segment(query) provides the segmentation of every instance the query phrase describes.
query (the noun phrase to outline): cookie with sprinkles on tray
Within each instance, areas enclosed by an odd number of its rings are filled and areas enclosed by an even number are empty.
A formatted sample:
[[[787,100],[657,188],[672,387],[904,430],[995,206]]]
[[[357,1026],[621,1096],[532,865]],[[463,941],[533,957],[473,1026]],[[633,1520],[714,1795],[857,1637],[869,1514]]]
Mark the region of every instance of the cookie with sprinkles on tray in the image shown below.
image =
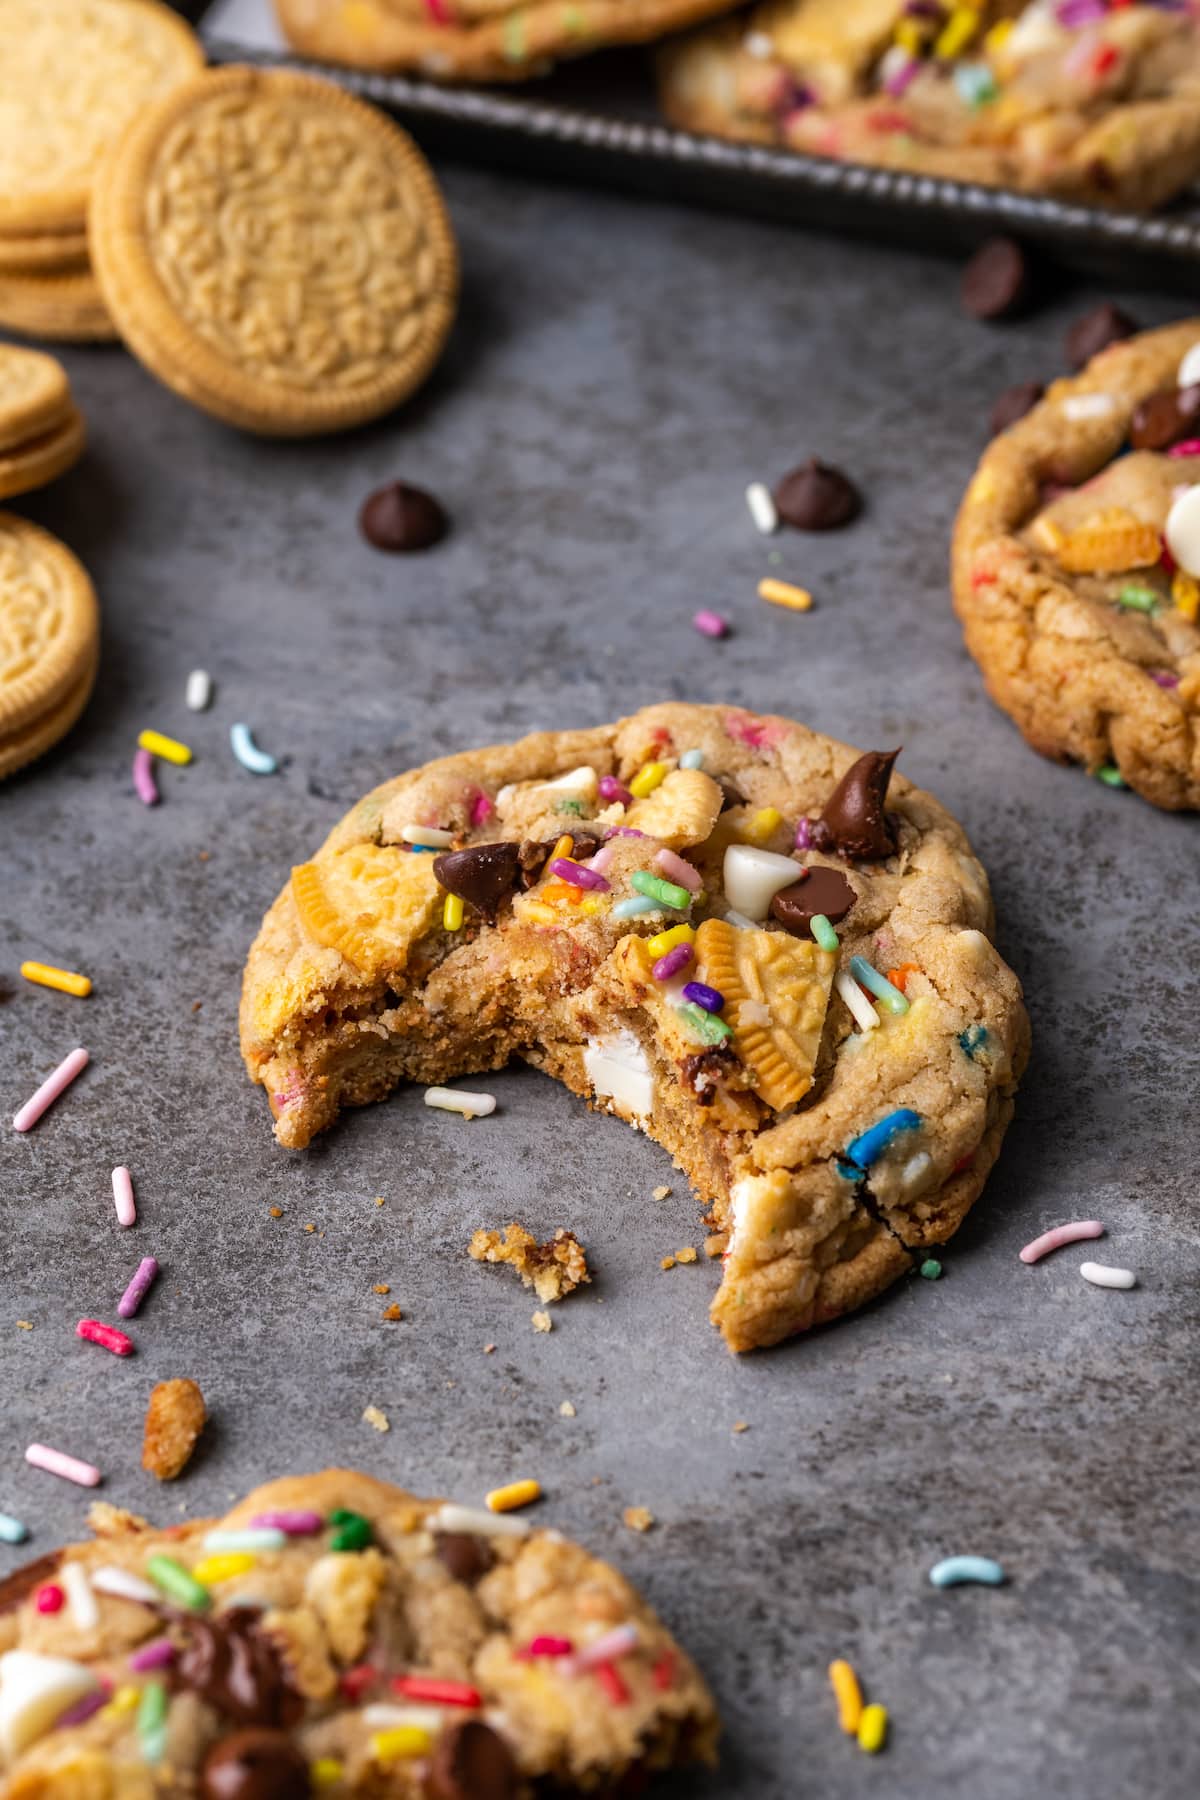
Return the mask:
[[[311,859],[295,867],[251,949],[241,1001],[242,1048],[251,1077],[266,1088],[280,1144],[302,1148],[346,1107],[380,1099],[404,1080],[436,1084],[524,1059],[650,1135],[673,1155],[707,1208],[711,1252],[725,1261],[711,1316],[735,1351],[772,1343],[862,1305],[951,1237],[982,1188],[1008,1124],[1029,1038],[1019,985],[991,943],[992,909],[986,877],[960,827],[936,801],[893,771],[897,750],[859,753],[790,721],[727,707],[663,703],[607,727],[550,733],[438,760],[384,783],[353,809]]]
[[[1055,382],[1036,406],[990,444],[967,491],[956,524],[953,560],[954,599],[967,642],[997,703],[1012,717],[1034,749],[1056,759],[1075,761],[1112,786],[1128,785],[1154,804],[1171,810],[1200,808],[1200,318],[1107,344],[1077,376]],[[1118,327],[1100,309],[1073,336],[1110,335]]]
[[[667,115],[686,128],[772,144],[845,161],[1053,195],[1100,206],[1142,210],[1160,206],[1200,174],[1200,21],[1191,0],[976,0],[919,0],[764,0],[747,12],[697,31],[662,51],[659,92]]]
[[[112,1508],[93,1510],[94,1542],[70,1546],[0,1584],[0,1789],[7,1800],[195,1795],[195,1800],[301,1800],[316,1794],[393,1800],[532,1800],[533,1793],[638,1792],[656,1771],[715,1758],[718,1716],[700,1673],[641,1597],[617,1571],[555,1532],[503,1508],[523,1499],[515,1487],[488,1495],[489,1509],[418,1499],[388,1484],[343,1469],[260,1486],[221,1520],[195,1521],[158,1531]]]

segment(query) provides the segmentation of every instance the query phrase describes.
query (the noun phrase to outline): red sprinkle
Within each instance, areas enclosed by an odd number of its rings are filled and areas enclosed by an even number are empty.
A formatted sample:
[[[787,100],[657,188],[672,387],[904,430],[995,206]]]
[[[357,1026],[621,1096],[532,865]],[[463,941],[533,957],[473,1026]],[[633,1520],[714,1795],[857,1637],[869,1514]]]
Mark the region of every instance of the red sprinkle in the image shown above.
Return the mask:
[[[419,1676],[398,1676],[392,1678],[391,1685],[396,1694],[415,1701],[426,1701],[436,1704],[460,1706],[468,1708],[479,1708],[482,1704],[482,1696],[478,1689],[468,1684],[447,1679]]]
[[[951,1175],[961,1172],[970,1167],[974,1160],[976,1154],[976,1150],[972,1150],[960,1159],[952,1166]]]
[[[630,1690],[614,1664],[606,1663],[598,1666],[595,1671],[596,1676],[607,1696],[614,1705],[628,1704],[632,1697]]]
[[[558,1657],[570,1655],[574,1648],[572,1640],[564,1637],[549,1635],[538,1635],[525,1648],[517,1653],[519,1659],[529,1659],[539,1657]]]
[[[119,1356],[124,1357],[131,1355],[135,1348],[133,1340],[120,1330],[91,1319],[84,1319],[77,1322],[76,1335],[80,1338],[95,1343]]]
[[[661,1691],[669,1690],[673,1686],[675,1675],[675,1656],[670,1650],[665,1650],[653,1666],[652,1673],[652,1678],[655,1688]]]
[[[379,1678],[378,1670],[369,1665],[358,1665],[345,1671],[340,1678],[339,1688],[343,1696],[353,1705],[358,1705],[364,1694]]]
[[[1116,47],[1110,43],[1098,48],[1093,59],[1092,66],[1093,77],[1099,79],[1109,72],[1119,60],[1120,54]]]
[[[64,1603],[64,1591],[55,1584],[46,1584],[37,1589],[35,1597],[35,1604],[38,1611],[44,1614],[54,1614],[61,1610]]]

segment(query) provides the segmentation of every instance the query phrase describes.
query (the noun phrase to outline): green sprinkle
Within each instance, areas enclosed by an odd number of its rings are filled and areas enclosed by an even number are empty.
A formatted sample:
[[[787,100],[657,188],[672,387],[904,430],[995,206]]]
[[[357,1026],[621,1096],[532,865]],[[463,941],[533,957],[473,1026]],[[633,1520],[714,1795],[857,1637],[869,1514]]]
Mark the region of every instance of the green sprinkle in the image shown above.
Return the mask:
[[[826,916],[822,914],[815,914],[810,921],[811,935],[821,949],[830,952],[836,952],[839,948],[839,940],[835,930]]]
[[[157,1763],[162,1760],[166,1747],[166,1723],[169,1703],[166,1688],[160,1680],[151,1680],[143,1687],[138,1709],[136,1724],[141,1752],[146,1763]]]
[[[172,1557],[156,1554],[148,1559],[144,1570],[150,1579],[170,1597],[189,1610],[202,1611],[209,1607],[212,1599],[208,1589],[198,1582],[182,1564]]]
[[[525,33],[525,21],[519,14],[510,17],[505,23],[503,41],[503,48],[506,59],[512,62],[522,62],[526,56]]]
[[[942,1275],[943,1269],[942,1265],[938,1260],[931,1258],[922,1263],[919,1270],[920,1276],[928,1280],[936,1280]]]
[[[336,1528],[330,1541],[330,1549],[335,1552],[351,1552],[365,1549],[372,1541],[372,1528],[369,1520],[358,1514],[344,1509],[338,1509],[330,1515],[330,1521]]]
[[[638,893],[657,901],[662,905],[674,910],[689,911],[693,896],[686,888],[667,881],[646,871],[637,870],[630,876],[631,884]]]
[[[693,1003],[688,1002],[675,1008],[678,1017],[704,1042],[711,1045],[719,1044],[732,1036],[731,1028],[719,1017],[706,1011]]]
[[[1118,605],[1124,608],[1136,610],[1146,613],[1153,613],[1159,604],[1160,596],[1153,590],[1137,584],[1131,584],[1122,588],[1118,595]]]
[[[583,810],[583,804],[581,800],[575,799],[568,799],[557,803],[556,812],[563,814],[571,814],[575,816],[582,816]]]
[[[1094,772],[1097,779],[1109,787],[1121,789],[1125,788],[1127,784],[1116,766],[1112,764],[1106,764],[1098,767]]]
[[[569,5],[563,8],[562,17],[563,28],[569,33],[580,34],[584,33],[586,29],[586,22],[583,10],[577,6]]]
[[[870,991],[891,1014],[898,1016],[909,1011],[909,1003],[906,997],[862,956],[853,956],[850,961],[850,971],[854,978]]]

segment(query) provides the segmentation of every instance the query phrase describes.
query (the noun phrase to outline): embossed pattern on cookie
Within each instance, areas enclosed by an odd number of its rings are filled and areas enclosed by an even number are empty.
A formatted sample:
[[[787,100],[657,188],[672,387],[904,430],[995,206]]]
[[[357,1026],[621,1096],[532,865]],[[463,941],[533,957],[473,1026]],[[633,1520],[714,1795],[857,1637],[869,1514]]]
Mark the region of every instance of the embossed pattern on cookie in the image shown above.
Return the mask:
[[[99,622],[95,595],[85,570],[66,547],[45,531],[23,519],[0,512],[0,733],[8,740],[39,721],[81,683],[94,661]]]
[[[292,892],[302,927],[314,941],[340,952],[365,975],[372,976],[386,968],[403,969],[410,943],[429,925],[441,894],[432,870],[433,858],[370,843],[350,846],[321,861],[310,862],[292,870]]]
[[[703,843],[709,836],[721,812],[723,799],[720,788],[709,776],[698,770],[678,768],[668,773],[661,784],[646,797],[636,801],[627,813],[626,823],[674,851]]]
[[[725,997],[723,1016],[732,1027],[736,1051],[753,1075],[756,1093],[777,1112],[795,1105],[811,1088],[837,957],[809,940],[799,940],[780,933],[748,930],[711,918],[698,927],[695,950],[703,981]]]

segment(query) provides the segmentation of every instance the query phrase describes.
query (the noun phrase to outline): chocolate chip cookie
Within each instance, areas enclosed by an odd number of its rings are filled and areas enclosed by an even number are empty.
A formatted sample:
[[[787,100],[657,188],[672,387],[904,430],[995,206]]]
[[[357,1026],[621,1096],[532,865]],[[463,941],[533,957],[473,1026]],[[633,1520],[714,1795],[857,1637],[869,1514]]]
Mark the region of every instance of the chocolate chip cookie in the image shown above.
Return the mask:
[[[789,721],[724,707],[662,704],[607,727],[550,733],[437,761],[383,784],[351,811],[312,859],[298,866],[265,920],[247,963],[241,1011],[242,1049],[252,1078],[266,1088],[280,1144],[300,1148],[349,1106],[380,1099],[403,1080],[433,1083],[523,1058],[664,1144],[704,1199],[725,1271],[711,1314],[734,1350],[768,1344],[863,1304],[953,1233],[982,1188],[1009,1120],[1029,1034],[1018,982],[993,948],[988,883],[961,829],[935,800],[892,772],[896,751],[858,753]]]
[[[1038,751],[1127,784],[1152,803],[1170,810],[1200,806],[1200,321],[1196,319],[1108,344],[1078,376],[1053,383],[1041,401],[994,440],[982,458],[957,518],[953,559],[954,597],[969,648],[984,673],[989,691]]]

